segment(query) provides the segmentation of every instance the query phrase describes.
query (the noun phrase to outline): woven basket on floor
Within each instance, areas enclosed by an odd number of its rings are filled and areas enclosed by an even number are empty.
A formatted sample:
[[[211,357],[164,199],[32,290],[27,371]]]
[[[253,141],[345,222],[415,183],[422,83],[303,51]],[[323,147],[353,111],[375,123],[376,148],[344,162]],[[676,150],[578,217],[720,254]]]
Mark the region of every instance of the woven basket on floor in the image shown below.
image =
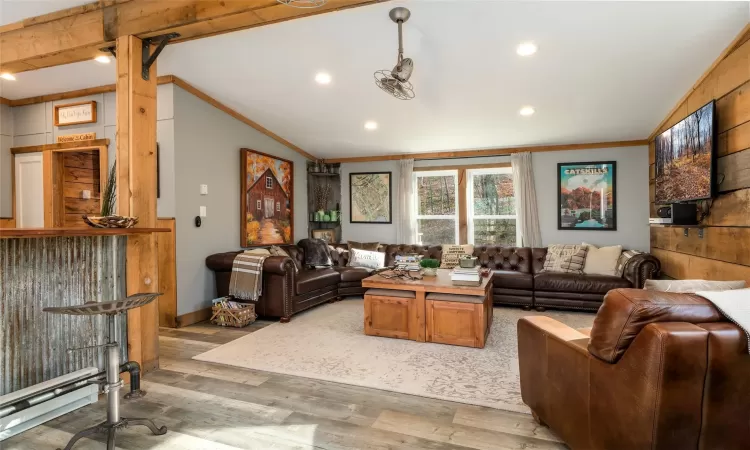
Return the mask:
[[[127,217],[114,215],[108,216],[94,216],[84,215],[82,220],[90,226],[97,228],[131,228],[138,223],[138,217]]]
[[[240,328],[244,327],[254,322],[257,317],[254,304],[247,304],[240,308],[234,309],[225,307],[220,302],[212,306],[213,314],[211,318],[211,322],[216,325],[223,326],[228,326]]]

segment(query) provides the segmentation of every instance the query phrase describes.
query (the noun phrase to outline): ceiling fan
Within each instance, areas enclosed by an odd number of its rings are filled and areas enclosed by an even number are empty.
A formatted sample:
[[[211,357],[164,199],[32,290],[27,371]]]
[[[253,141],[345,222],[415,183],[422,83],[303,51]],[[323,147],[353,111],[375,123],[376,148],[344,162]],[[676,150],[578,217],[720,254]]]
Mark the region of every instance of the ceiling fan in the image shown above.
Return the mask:
[[[398,26],[398,34],[399,46],[397,64],[392,70],[379,70],[374,73],[375,82],[378,87],[390,95],[401,100],[412,100],[415,96],[412,84],[409,81],[414,69],[414,64],[412,58],[403,58],[403,39],[402,26],[410,17],[410,11],[404,7],[396,7],[390,11],[389,16]]]

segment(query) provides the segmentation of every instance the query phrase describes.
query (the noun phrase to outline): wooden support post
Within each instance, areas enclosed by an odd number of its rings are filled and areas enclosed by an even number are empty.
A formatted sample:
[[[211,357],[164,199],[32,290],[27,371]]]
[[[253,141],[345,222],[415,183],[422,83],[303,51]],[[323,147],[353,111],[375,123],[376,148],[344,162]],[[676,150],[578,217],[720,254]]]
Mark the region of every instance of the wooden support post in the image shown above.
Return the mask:
[[[138,227],[154,227],[156,223],[156,64],[151,65],[149,81],[142,79],[142,41],[135,36],[124,36],[117,39],[117,79],[116,88],[117,128],[116,132],[118,209],[118,214],[139,217]],[[128,339],[129,359],[140,363],[144,372],[158,368],[158,298],[156,302],[128,312]],[[128,237],[127,245],[127,294],[157,291],[158,285],[157,243],[153,233]]]

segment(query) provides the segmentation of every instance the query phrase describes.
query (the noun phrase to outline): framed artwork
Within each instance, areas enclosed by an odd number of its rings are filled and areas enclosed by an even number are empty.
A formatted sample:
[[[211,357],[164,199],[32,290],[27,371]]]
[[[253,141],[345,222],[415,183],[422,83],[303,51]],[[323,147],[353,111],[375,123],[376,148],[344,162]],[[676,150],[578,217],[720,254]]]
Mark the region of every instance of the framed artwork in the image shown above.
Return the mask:
[[[616,162],[612,161],[602,162],[558,163],[558,196],[559,200],[558,223],[558,230],[593,230],[612,231],[617,229],[616,200]]]
[[[312,229],[312,238],[317,239],[321,239],[329,244],[333,244],[335,241],[335,229]]]
[[[293,244],[293,162],[288,160],[249,149],[240,149],[241,159],[241,246],[246,247],[276,244]]]
[[[392,224],[392,172],[368,172],[366,173],[350,173],[349,187],[350,191],[350,223],[365,223]]]
[[[96,101],[88,101],[54,106],[53,111],[53,121],[55,126],[62,126],[92,123],[97,122],[97,105]]]

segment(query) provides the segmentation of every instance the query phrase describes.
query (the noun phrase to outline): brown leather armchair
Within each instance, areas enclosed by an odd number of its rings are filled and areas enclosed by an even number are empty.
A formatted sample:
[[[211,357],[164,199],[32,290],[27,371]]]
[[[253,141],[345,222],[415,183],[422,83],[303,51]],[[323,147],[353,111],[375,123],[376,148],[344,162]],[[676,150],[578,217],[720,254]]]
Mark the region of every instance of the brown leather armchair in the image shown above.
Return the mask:
[[[741,329],[724,318],[711,303],[699,296],[619,288],[607,294],[589,335],[546,317],[527,317],[518,321],[518,343],[522,397],[537,419],[551,428],[574,450],[748,449],[750,440],[750,359],[747,336]]]

